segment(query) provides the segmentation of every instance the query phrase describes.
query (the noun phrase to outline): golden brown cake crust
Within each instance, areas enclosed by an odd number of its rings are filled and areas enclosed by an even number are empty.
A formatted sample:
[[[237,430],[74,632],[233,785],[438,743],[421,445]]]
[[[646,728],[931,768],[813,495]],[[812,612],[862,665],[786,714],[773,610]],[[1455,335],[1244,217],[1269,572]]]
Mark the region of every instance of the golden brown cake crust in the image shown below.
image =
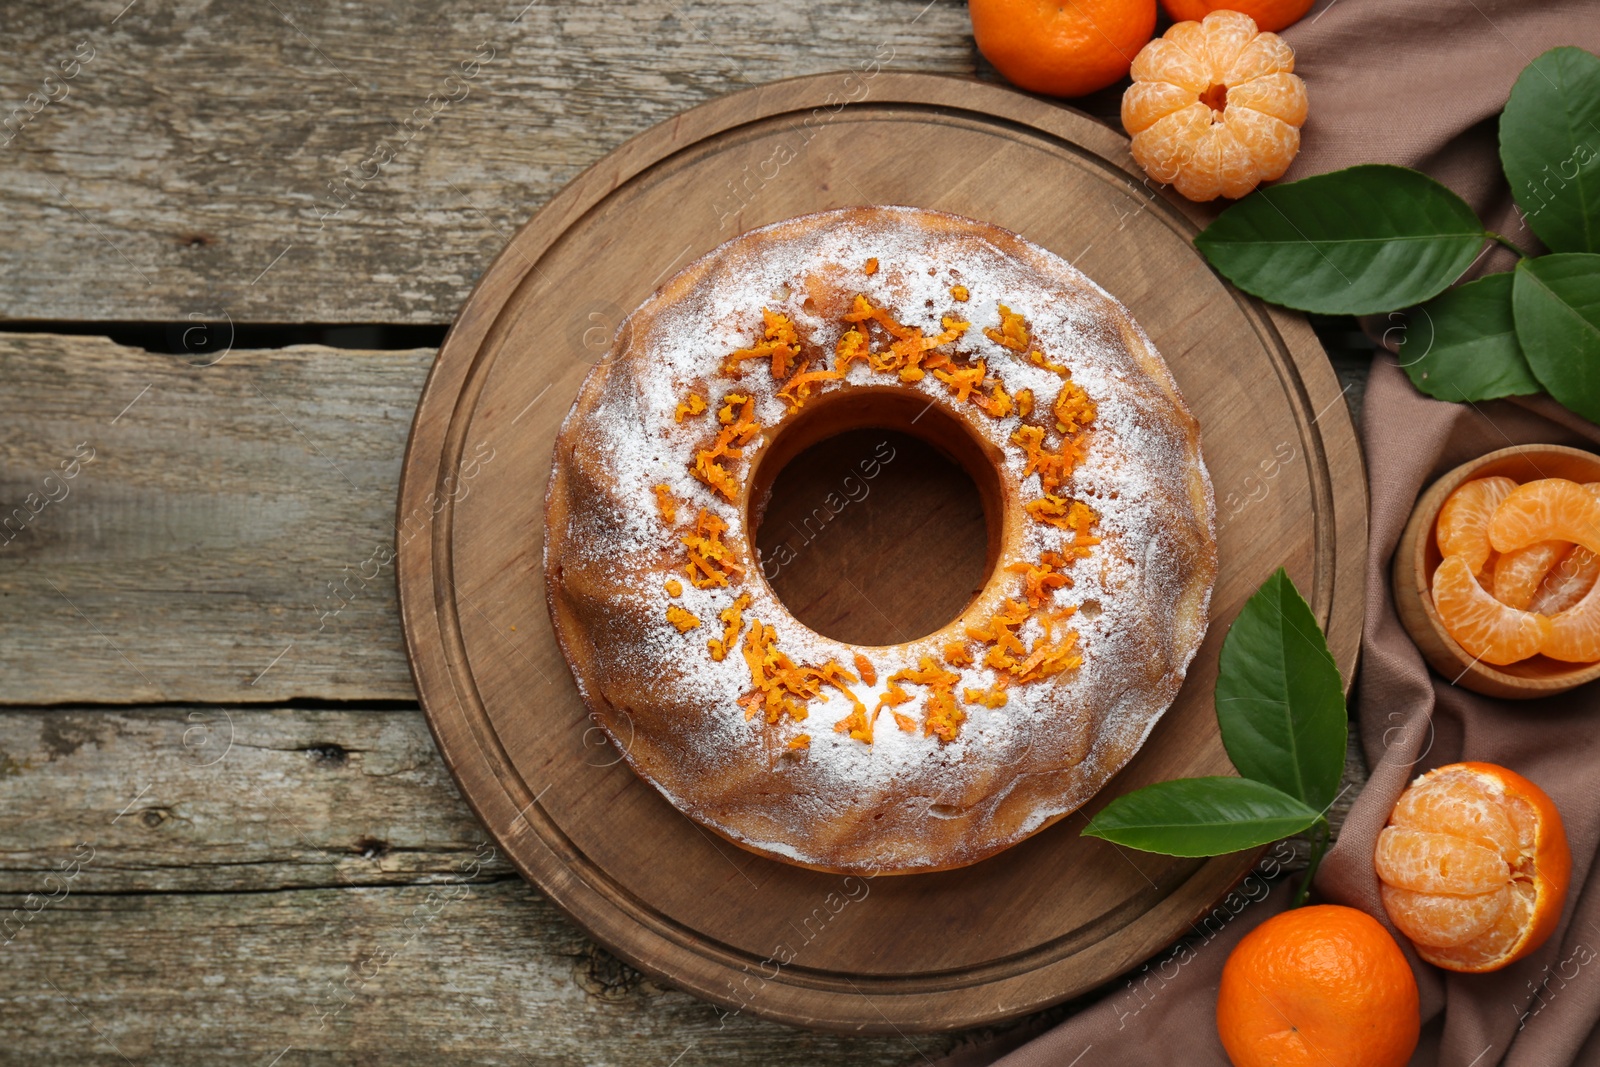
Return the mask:
[[[975,862],[1010,846],[1084,804],[1134,754],[1178,691],[1205,629],[1215,566],[1213,491],[1200,454],[1199,430],[1167,368],[1125,308],[1065,262],[1005,229],[919,208],[847,208],[781,222],[736,238],[685,268],[630,316],[609,356],[588,376],[559,433],[546,502],[545,569],[550,615],[586,704],[632,767],[689,817],[756,853],[826,871],[884,874],[935,871]],[[960,619],[907,645],[855,647],[813,633],[782,608],[754,558],[751,518],[758,522],[764,485],[801,440],[854,425],[908,425],[907,411],[939,409],[953,438],[936,442],[974,468],[991,514],[991,577]],[[795,384],[801,371],[837,371],[853,328],[875,354],[846,360],[844,372]],[[1048,485],[1052,456],[1068,455],[1063,484]]]

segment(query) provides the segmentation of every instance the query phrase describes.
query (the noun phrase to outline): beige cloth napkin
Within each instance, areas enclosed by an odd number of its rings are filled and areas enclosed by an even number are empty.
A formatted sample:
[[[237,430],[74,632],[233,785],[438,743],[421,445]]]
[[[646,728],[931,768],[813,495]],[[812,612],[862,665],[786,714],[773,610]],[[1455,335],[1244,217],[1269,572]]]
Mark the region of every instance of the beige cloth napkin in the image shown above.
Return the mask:
[[[1449,975],[1410,956],[1421,989],[1424,1033],[1413,1063],[1419,1067],[1545,1067],[1600,1061],[1600,889],[1585,886],[1600,840],[1600,684],[1536,702],[1499,702],[1454,687],[1430,672],[1394,614],[1389,576],[1392,554],[1415,499],[1427,484],[1461,462],[1512,443],[1567,443],[1600,451],[1600,429],[1541,397],[1468,406],[1435,402],[1417,393],[1391,358],[1375,365],[1364,402],[1363,441],[1370,485],[1371,515],[1362,660],[1354,704],[1370,775],[1316,881],[1320,900],[1363,908],[1385,922],[1371,859],[1377,835],[1405,784],[1428,768],[1468,758],[1509,765],[1548,791],[1565,817],[1574,859],[1573,885],[1559,932],[1530,958],[1490,976]],[[1497,118],[1516,76],[1539,52],[1563,43],[1600,53],[1600,4],[1593,0],[1331,0],[1285,32],[1310,91],[1311,113],[1291,179],[1369,161],[1416,166],[1452,187],[1475,207],[1488,226],[1526,247],[1538,245],[1514,208],[1497,160]],[[1248,906],[1213,940],[1196,939],[1182,967],[1156,968],[1112,985],[1099,1002],[1017,1049],[1018,1036],[952,1052],[946,1067],[1089,1067],[1093,1065],[1226,1065],[1213,1017],[1220,971],[1231,949],[1247,931],[1287,906],[1288,885],[1279,885],[1267,899]],[[1474,273],[1511,268],[1513,255],[1497,247],[1475,264]]]

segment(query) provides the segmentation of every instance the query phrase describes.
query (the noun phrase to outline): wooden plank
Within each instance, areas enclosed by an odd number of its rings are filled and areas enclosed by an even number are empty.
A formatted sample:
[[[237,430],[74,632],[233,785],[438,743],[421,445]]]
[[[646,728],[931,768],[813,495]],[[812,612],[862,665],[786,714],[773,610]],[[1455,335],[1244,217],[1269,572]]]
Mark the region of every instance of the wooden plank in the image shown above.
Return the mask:
[[[942,1053],[954,1039],[919,1035],[860,1038],[798,1031],[725,1010],[653,983],[594,947],[543,897],[518,879],[491,883],[180,895],[97,895],[69,890],[42,908],[14,896],[0,896],[0,915],[37,908],[2,949],[6,979],[0,991],[0,1025],[10,1063],[53,1064],[357,1064],[402,1059],[439,1064],[571,1065],[702,1064],[905,1064]]]
[[[304,346],[268,351],[235,351],[207,367],[94,338],[0,334],[0,578],[0,701],[17,704],[80,702],[264,701],[303,697],[411,700],[414,695],[398,628],[391,560],[396,538],[394,504],[402,453],[418,391],[433,357],[432,351],[363,352]]]
[[[52,892],[43,882],[65,860],[92,854],[72,882],[76,892],[262,891],[283,888],[441,882],[459,878],[458,861],[487,839],[443,765],[420,711],[335,710],[180,707],[130,711],[72,708],[0,712],[0,893]],[[507,861],[484,863],[480,878],[515,877]]]
[[[408,0],[372,9],[286,0],[261,5],[203,6],[175,19],[162,5],[102,0],[89,5],[20,4],[6,16],[8,62],[0,73],[8,239],[0,245],[0,318],[181,321],[193,314],[212,321],[448,322],[508,235],[575,174],[627,138],[713,96],[787,76],[888,67],[969,74],[976,58],[964,4],[918,0],[832,0],[799,6],[752,0],[611,0],[582,4]],[[691,209],[716,211],[710,193]]]
[[[71,890],[80,893],[264,892],[280,889],[447,883],[461,879],[460,861],[487,840],[443,764],[420,711],[282,708],[168,707],[125,710],[69,707],[0,711],[0,894],[57,893],[62,871],[79,859]],[[1367,776],[1352,736],[1342,794],[1329,813],[1335,833]],[[508,861],[486,857],[469,880],[486,881],[516,876]],[[1297,839],[1290,871],[1301,867],[1307,843]]]

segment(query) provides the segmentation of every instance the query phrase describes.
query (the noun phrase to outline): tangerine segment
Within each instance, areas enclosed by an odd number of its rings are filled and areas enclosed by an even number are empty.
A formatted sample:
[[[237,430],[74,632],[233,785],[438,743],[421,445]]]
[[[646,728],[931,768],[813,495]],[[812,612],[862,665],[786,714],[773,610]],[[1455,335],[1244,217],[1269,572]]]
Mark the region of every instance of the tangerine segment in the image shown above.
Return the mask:
[[[1540,648],[1547,657],[1565,662],[1590,663],[1600,660],[1600,583],[1594,584],[1578,603],[1569,609],[1561,612],[1550,619],[1550,633]]]
[[[1394,924],[1414,942],[1421,957],[1439,966],[1456,971],[1496,970],[1536,949],[1555,930],[1570,877],[1571,860],[1562,819],[1550,798],[1533,783],[1505,768],[1485,763],[1461,763],[1441,767],[1417,779],[1400,797],[1380,838],[1373,858],[1385,908]]]
[[[1572,546],[1568,541],[1545,540],[1496,556],[1492,574],[1492,592],[1496,599],[1509,606],[1519,609],[1527,609],[1545,578]]]
[[[1518,486],[1511,478],[1490,477],[1466,481],[1449,495],[1440,510],[1435,529],[1437,543],[1443,556],[1465,555],[1472,574],[1478,574],[1482,570],[1492,550],[1489,542],[1488,527],[1496,509]]]
[[[1268,919],[1240,941],[1223,967],[1216,1007],[1217,1032],[1234,1067],[1402,1067],[1409,1062],[1420,1032],[1418,993],[1415,979],[1394,939],[1371,915],[1335,904],[1296,908]]]
[[[1375,863],[1379,879],[1389,885],[1415,892],[1467,896],[1491,892],[1510,883],[1510,866],[1496,852],[1451,833],[1441,833],[1390,825],[1380,832],[1375,853]]]
[[[1532,481],[1516,487],[1495,509],[1489,524],[1489,542],[1494,550],[1504,553],[1547,539],[1557,539],[1582,545],[1593,552],[1600,552],[1600,501],[1584,487],[1570,480],[1553,478]]]
[[[1479,776],[1465,773],[1426,775],[1404,791],[1391,812],[1388,825],[1425,831],[1447,826],[1451,835],[1495,852],[1508,864],[1517,862],[1518,857],[1535,847],[1535,827],[1531,809],[1523,802],[1506,796]]]
[[[1429,894],[1403,889],[1384,883],[1380,886],[1383,905],[1394,925],[1415,942],[1426,940],[1435,947],[1454,948],[1475,940],[1494,928],[1506,911],[1511,892],[1507,884],[1490,892],[1474,895]]]
[[[1570,546],[1569,550],[1546,577],[1527,607],[1530,610],[1552,616],[1573,608],[1595,584],[1596,578],[1600,578],[1600,556],[1581,546]],[[1589,482],[1582,487],[1600,499],[1600,482]]]
[[[1600,575],[1600,556],[1581,546],[1570,546],[1569,550],[1546,577],[1529,604],[1527,610],[1553,616],[1574,607],[1594,586]]]
[[[1471,572],[1465,555],[1451,555],[1443,561],[1434,574],[1432,592],[1435,607],[1447,632],[1473,657],[1494,665],[1506,665],[1531,657],[1540,651],[1550,631],[1551,623],[1547,617],[1505,606],[1485,590]]]
[[[1133,81],[1122,100],[1122,121],[1132,137],[1132,155],[1152,178],[1169,183],[1190,200],[1207,201],[1217,196],[1242,197],[1261,182],[1282,176],[1299,149],[1299,127],[1305,120],[1308,104],[1304,82],[1293,74],[1293,54],[1289,46],[1273,33],[1262,33],[1248,16],[1227,9],[1207,13],[1201,21],[1180,21],[1142,49],[1130,68]]]

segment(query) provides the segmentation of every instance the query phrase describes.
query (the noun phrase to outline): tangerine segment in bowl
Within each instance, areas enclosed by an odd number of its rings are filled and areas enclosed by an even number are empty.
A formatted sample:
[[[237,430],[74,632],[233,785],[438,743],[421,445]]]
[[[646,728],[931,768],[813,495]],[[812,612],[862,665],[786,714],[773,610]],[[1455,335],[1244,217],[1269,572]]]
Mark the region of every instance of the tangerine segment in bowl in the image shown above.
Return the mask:
[[[1526,610],[1548,575],[1572,546],[1568,542],[1557,540],[1545,540],[1502,554],[1496,554],[1492,570],[1491,592],[1497,600],[1511,607]]]
[[[1251,17],[1229,9],[1207,13],[1201,21],[1180,21],[1143,47],[1130,68],[1133,82],[1122,99],[1121,116],[1135,161],[1155,180],[1172,184],[1180,194],[1193,201],[1243,197],[1263,181],[1280,178],[1299,151],[1299,128],[1306,120],[1308,101],[1304,82],[1293,73],[1294,53],[1277,34],[1260,32]]]
[[[1465,555],[1453,555],[1445,558],[1435,572],[1432,593],[1435,607],[1449,634],[1473,657],[1494,665],[1508,665],[1538,654],[1550,633],[1551,621],[1545,616],[1512,608],[1500,602],[1479,583],[1470,570]]]
[[[1309,1067],[1334,1063],[1345,1067],[1405,1067],[1416,1045],[1420,1027],[1418,991],[1414,976],[1393,937],[1369,914],[1346,906],[1320,905],[1294,909],[1267,920],[1241,940],[1225,963],[1215,1011],[1219,1037],[1234,1067]]]
[[[1545,578],[1527,609],[1547,615],[1555,615],[1572,608],[1594,587],[1600,575],[1600,556],[1580,546],[1569,546],[1568,551]]]
[[[1552,800],[1536,785],[1504,767],[1485,763],[1460,763],[1441,767],[1420,777],[1402,794],[1378,840],[1374,860],[1384,906],[1393,924],[1411,939],[1422,959],[1451,971],[1473,972],[1497,970],[1537,949],[1556,928],[1570,877],[1571,858],[1562,820]]]
[[[1488,528],[1489,543],[1494,550],[1504,553],[1547,539],[1567,540],[1600,554],[1600,501],[1585,487],[1569,480],[1551,478],[1532,481],[1516,487],[1495,509]]]
[[[1436,539],[1443,557],[1464,555],[1472,574],[1477,574],[1483,569],[1492,552],[1488,531],[1490,521],[1496,509],[1518,486],[1514,480],[1504,477],[1489,477],[1465,482],[1449,495],[1441,508],[1436,524]]]

